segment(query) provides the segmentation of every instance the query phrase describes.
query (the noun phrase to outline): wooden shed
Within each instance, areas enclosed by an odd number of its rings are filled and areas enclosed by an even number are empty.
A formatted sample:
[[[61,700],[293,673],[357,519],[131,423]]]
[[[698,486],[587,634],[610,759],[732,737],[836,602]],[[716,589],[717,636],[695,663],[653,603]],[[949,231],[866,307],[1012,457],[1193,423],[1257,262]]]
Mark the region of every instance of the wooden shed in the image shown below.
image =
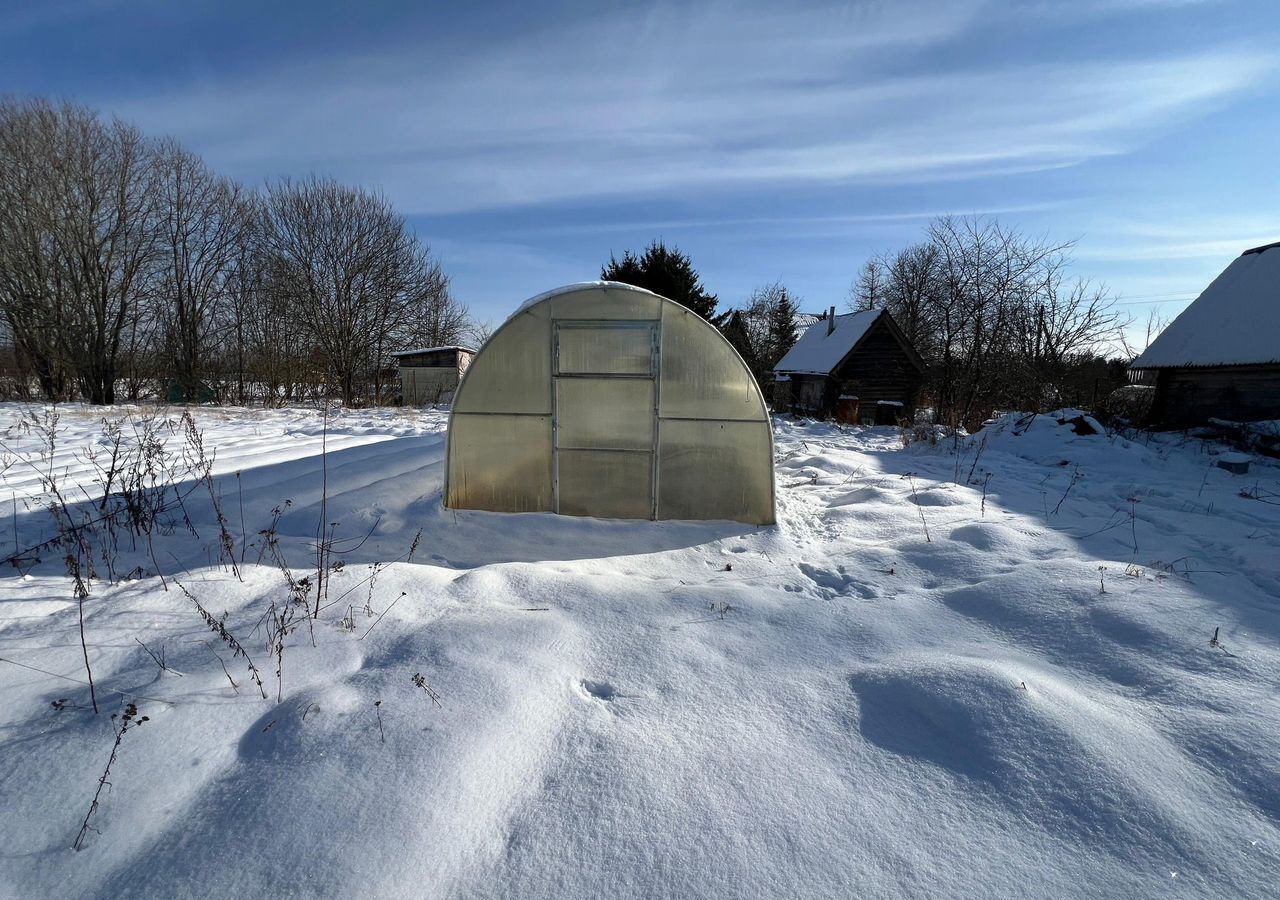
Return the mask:
[[[1280,242],[1244,251],[1151,344],[1130,366],[1132,380],[1155,388],[1148,422],[1159,427],[1187,427],[1215,419],[1236,422],[1252,422],[1280,419]]]
[[[403,351],[391,354],[396,358],[399,370],[402,404],[412,406],[451,402],[462,377],[476,353],[474,349],[458,346],[444,346]]]
[[[837,317],[834,306],[818,321],[809,327],[775,368],[774,408],[853,423],[892,424],[912,418],[925,371],[925,364],[887,311],[873,309]]]

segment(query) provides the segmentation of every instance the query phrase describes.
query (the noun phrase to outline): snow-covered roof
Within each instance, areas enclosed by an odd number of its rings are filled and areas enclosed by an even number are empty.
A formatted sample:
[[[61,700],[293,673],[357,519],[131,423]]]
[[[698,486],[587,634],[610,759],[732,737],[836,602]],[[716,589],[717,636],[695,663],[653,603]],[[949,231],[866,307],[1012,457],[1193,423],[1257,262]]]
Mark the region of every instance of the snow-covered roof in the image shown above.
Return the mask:
[[[808,327],[793,347],[784,356],[775,367],[774,371],[783,372],[826,375],[833,371],[863,337],[880,316],[884,310],[873,309],[844,315],[836,316],[834,330],[828,335],[828,321],[822,320]]]
[[[1132,368],[1167,368],[1280,363],[1280,243],[1247,250],[1229,265],[1152,343],[1132,364]]]
[[[394,357],[398,357],[450,350],[459,350],[473,354],[478,352],[472,348],[456,345],[443,346],[415,349],[393,352],[390,355]]]

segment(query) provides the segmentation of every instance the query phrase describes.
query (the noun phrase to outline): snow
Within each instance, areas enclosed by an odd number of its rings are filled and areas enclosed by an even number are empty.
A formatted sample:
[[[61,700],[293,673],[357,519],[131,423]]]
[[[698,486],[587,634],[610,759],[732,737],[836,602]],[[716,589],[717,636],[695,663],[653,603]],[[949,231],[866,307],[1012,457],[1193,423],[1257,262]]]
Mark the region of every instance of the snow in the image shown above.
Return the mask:
[[[1233,262],[1151,344],[1130,366],[1136,369],[1170,367],[1280,363],[1280,245],[1245,252]]]
[[[0,578],[0,741],[0,897],[155,896],[704,897],[1272,897],[1280,866],[1280,467],[1260,459],[1247,482],[1213,466],[1221,447],[1176,436],[1075,435],[1076,412],[1003,416],[973,436],[903,446],[899,430],[775,420],[779,526],[759,529],[732,523],[630,522],[444,510],[440,504],[446,412],[337,411],[327,425],[317,410],[195,410],[236,545],[248,542],[242,582],[220,565],[212,510],[191,495],[191,524],[154,537],[170,590],[150,573],[153,558],[122,536],[117,571],[146,570],[116,584],[94,581],[83,614],[102,715],[93,716],[86,686],[12,663],[83,680],[76,602],[56,554]],[[55,457],[44,460],[18,406],[0,406],[5,514],[0,547],[49,537],[51,516],[33,504],[50,468],[93,492],[85,448],[102,446],[99,409],[62,408]],[[257,545],[280,505],[279,546],[297,576],[313,575],[324,443],[327,503],[343,561],[312,639],[305,624],[287,639],[281,703],[260,617],[288,586]],[[130,698],[150,720],[126,734],[84,850],[70,850],[114,739],[107,717]],[[269,701],[250,689],[245,671],[171,582],[179,581],[242,641],[264,675]],[[162,672],[134,639],[159,652],[179,674]],[[438,709],[412,679],[419,672],[441,698]],[[213,650],[240,686],[234,694]]]
[[[652,296],[658,296],[652,292],[640,287],[620,282],[601,280],[572,283],[549,290],[534,296],[525,301],[508,317],[509,321],[530,308],[556,296],[592,289],[605,289],[619,291],[629,291]]]
[[[826,375],[831,373],[857,344],[880,316],[883,310],[868,310],[835,317],[835,329],[827,334],[828,321],[822,320],[808,327],[793,347],[784,355],[775,368],[777,372]]]
[[[473,354],[478,352],[470,348],[455,345],[430,347],[408,350],[394,352],[389,355],[396,357],[428,353],[449,350],[460,350]]]

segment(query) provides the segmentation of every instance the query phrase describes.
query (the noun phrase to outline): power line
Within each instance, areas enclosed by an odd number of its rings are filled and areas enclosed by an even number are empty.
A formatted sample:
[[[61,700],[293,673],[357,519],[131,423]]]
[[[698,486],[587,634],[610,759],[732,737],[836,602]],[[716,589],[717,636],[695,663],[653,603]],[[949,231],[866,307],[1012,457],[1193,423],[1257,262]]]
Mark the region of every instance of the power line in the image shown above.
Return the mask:
[[[1178,297],[1170,297],[1165,299],[1127,300],[1120,300],[1116,301],[1116,305],[1141,305],[1156,304],[1185,301],[1194,299],[1198,295],[1192,294],[1188,294]]]
[[[1198,293],[1197,291],[1186,289],[1160,293],[1151,293],[1143,295],[1132,295],[1132,299],[1143,300],[1157,298],[1181,296],[1185,295]]]

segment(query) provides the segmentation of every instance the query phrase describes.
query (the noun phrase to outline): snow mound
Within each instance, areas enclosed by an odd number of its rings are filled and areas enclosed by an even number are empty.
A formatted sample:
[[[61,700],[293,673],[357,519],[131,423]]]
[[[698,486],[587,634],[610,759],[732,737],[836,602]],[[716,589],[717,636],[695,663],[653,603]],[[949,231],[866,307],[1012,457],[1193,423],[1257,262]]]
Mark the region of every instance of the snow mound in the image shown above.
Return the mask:
[[[1036,541],[1025,533],[999,522],[977,522],[956,527],[951,530],[948,536],[950,540],[964,543],[983,553],[1005,555],[1024,558],[1035,552]]]
[[[122,538],[88,585],[83,628],[102,715],[91,709],[73,583],[56,552],[21,558],[0,579],[0,724],[0,897],[226,896],[653,897],[1273,897],[1280,863],[1280,504],[1280,465],[1257,457],[1247,483],[1215,466],[1217,448],[1165,435],[1138,442],[1076,431],[1077,414],[1002,417],[976,436],[902,448],[900,430],[775,420],[779,525],[763,529],[731,523],[618,521],[444,510],[440,502],[446,416],[441,412],[195,410],[207,446],[218,450],[211,476],[241,566],[225,565],[209,491],[188,494],[181,514],[145,542]],[[102,411],[64,408],[52,462],[14,422],[22,410],[0,406],[6,453],[41,461],[0,470],[13,509],[0,519],[0,547],[57,538],[40,485],[51,467],[94,510],[95,472],[84,451],[100,439]],[[293,590],[273,555],[314,585],[317,524],[327,522],[338,540],[321,617],[297,620],[280,660],[270,649],[263,618]],[[70,850],[115,736],[108,716],[133,700],[150,721],[125,736],[83,851]],[[175,583],[176,579],[242,642],[261,672],[267,697]]]

